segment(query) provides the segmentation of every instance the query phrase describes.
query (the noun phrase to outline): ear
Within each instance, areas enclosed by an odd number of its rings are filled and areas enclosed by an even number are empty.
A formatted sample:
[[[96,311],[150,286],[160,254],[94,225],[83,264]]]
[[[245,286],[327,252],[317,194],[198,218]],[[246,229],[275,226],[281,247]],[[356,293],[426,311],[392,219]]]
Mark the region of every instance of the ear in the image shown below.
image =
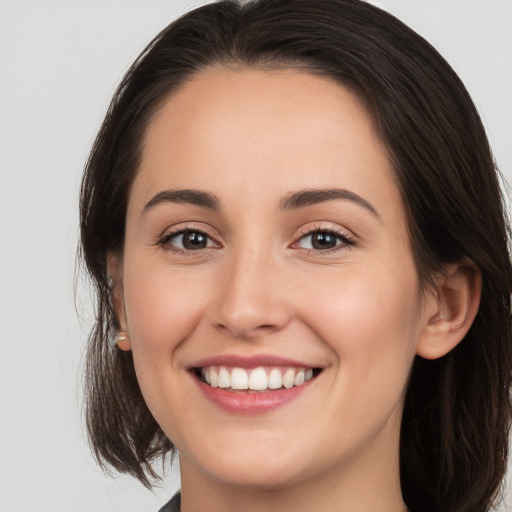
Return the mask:
[[[122,262],[120,257],[110,253],[107,259],[107,268],[111,280],[112,296],[112,302],[117,320],[119,324],[120,330],[119,336],[117,340],[117,347],[125,352],[131,350],[131,343],[127,329],[126,314],[125,315],[124,300],[122,278]]]
[[[477,313],[480,301],[482,281],[480,271],[473,262],[466,260],[457,264],[450,265],[436,279],[436,289],[432,290],[426,300],[425,313],[426,322],[418,341],[416,353],[420,356],[427,359],[436,359],[445,355],[458,345],[462,340],[469,330]]]

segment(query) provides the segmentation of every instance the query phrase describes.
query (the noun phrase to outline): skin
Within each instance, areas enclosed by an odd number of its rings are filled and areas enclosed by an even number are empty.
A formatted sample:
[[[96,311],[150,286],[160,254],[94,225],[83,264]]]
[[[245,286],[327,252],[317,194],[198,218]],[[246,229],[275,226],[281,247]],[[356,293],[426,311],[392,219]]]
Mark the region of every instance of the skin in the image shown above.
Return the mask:
[[[365,108],[350,91],[327,79],[292,70],[217,69],[203,72],[171,95],[152,119],[145,137],[141,166],[131,190],[128,207],[124,254],[113,259],[112,272],[117,281],[116,304],[121,323],[130,338],[119,347],[132,351],[140,387],[154,417],[179,450],[184,512],[298,510],[397,512],[406,510],[401,496],[398,464],[400,423],[407,380],[415,354],[439,358],[461,340],[478,308],[479,282],[469,264],[451,267],[438,282],[438,290],[421,292],[408,238],[404,208],[385,149]],[[269,413],[251,416],[228,413],[211,403],[200,391],[187,368],[196,360],[221,354],[273,354],[305,361],[324,370],[299,398]],[[286,211],[279,207],[283,197],[302,189],[344,189],[368,202],[366,207],[351,199],[333,199]],[[146,204],[164,190],[194,189],[216,195],[220,206],[217,211],[184,202],[162,201],[147,209]],[[195,252],[184,249],[181,236],[165,236],[185,227],[208,234],[208,246]],[[332,250],[313,249],[309,233],[327,229],[341,233]]]

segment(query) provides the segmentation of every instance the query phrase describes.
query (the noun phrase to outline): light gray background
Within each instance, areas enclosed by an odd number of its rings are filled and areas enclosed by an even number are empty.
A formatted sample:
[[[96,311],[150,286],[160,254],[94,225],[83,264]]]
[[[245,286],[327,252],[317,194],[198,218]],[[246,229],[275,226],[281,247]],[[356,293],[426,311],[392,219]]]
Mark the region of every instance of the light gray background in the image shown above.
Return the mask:
[[[0,0],[0,512],[66,512],[155,511],[177,488],[177,474],[170,474],[163,489],[152,494],[131,478],[106,478],[89,456],[81,420],[80,368],[82,351],[91,322],[89,295],[82,286],[79,296],[80,319],[74,310],[73,289],[74,258],[77,234],[77,198],[81,172],[88,151],[114,89],[125,70],[150,39],[172,19],[200,2],[184,0]],[[455,68],[465,82],[483,116],[497,160],[508,180],[512,182],[512,147],[510,137],[512,110],[512,0],[375,0],[377,4],[391,11],[431,41]]]

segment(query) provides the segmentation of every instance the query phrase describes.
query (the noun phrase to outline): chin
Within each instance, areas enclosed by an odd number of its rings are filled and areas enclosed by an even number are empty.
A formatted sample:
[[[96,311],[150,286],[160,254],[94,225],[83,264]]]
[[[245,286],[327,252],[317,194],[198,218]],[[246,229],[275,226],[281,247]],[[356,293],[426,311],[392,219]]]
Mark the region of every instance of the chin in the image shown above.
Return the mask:
[[[270,460],[271,461],[253,462],[241,461],[237,463],[230,462],[229,467],[210,467],[210,473],[214,478],[226,484],[242,488],[251,488],[263,490],[272,491],[292,486],[307,478],[300,469],[296,467],[292,469],[290,464],[284,464],[280,461]]]
[[[239,443],[233,443],[228,447],[222,442],[222,448],[218,445],[195,453],[189,458],[180,453],[180,465],[186,464],[189,468],[192,461],[195,470],[211,479],[229,486],[264,489],[270,491],[288,487],[310,477],[311,470],[307,462],[308,456],[304,457],[300,447],[287,446],[287,450],[282,450],[283,439],[273,445],[267,441],[263,442],[254,437],[249,441],[245,438],[243,447],[239,447]]]

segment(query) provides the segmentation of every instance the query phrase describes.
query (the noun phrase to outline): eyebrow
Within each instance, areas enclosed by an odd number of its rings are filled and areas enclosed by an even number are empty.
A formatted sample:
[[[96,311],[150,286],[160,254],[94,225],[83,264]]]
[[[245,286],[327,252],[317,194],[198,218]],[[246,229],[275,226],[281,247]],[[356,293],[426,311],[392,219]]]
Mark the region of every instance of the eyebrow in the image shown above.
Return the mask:
[[[220,209],[220,202],[215,195],[203,191],[188,189],[183,189],[179,190],[165,190],[155,195],[145,206],[143,210],[143,214],[160,204],[169,202],[174,203],[186,203],[202,207],[207,209],[216,211]]]
[[[370,203],[360,196],[355,193],[345,189],[333,188],[335,189],[307,189],[290,193],[280,199],[279,204],[280,210],[294,210],[328,201],[337,200],[345,200],[350,201],[364,208],[376,217],[380,219],[378,212]],[[213,194],[202,191],[190,189],[181,189],[179,190],[165,190],[155,195],[145,206],[143,210],[143,214],[160,204],[165,203],[184,203],[198,206],[215,211],[220,211],[220,200]]]
[[[335,189],[307,189],[291,193],[282,198],[279,204],[282,210],[293,210],[320,203],[333,200],[345,200],[350,201],[366,209],[376,217],[380,219],[378,212],[368,201],[355,193],[345,189],[333,188]]]

